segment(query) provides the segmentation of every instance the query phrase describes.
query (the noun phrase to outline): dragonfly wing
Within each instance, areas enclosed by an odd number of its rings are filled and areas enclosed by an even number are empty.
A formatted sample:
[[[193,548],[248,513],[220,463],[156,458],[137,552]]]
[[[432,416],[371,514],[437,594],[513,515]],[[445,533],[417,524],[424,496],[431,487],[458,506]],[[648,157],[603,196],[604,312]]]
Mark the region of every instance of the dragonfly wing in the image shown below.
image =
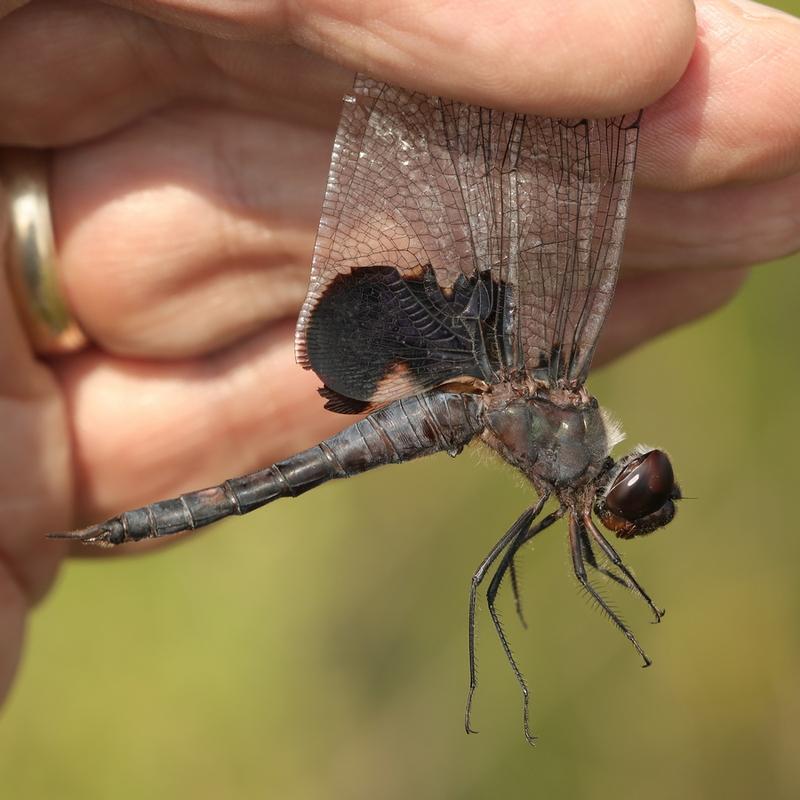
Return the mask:
[[[452,382],[475,381],[490,384],[525,366],[532,376],[548,381],[583,379],[614,289],[635,156],[638,117],[591,122],[550,119],[498,111],[419,94],[358,75],[352,96],[346,97],[336,138],[313,260],[309,290],[298,321],[295,349],[299,363],[320,375],[330,409],[345,412],[361,411]]]

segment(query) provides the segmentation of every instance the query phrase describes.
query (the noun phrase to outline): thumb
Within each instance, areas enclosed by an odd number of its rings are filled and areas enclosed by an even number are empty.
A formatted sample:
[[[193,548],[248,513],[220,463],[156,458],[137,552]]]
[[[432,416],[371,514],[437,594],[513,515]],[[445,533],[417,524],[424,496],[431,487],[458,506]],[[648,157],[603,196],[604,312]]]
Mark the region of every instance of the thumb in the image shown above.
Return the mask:
[[[462,0],[458,3],[435,0],[300,0],[264,0],[258,3],[217,3],[201,0],[110,0],[113,4],[168,23],[217,37],[274,41],[277,34],[346,66],[419,91],[492,107],[553,116],[609,116],[643,107],[663,95],[678,81],[688,62],[695,44],[695,14],[692,0],[661,0],[657,3],[634,0],[575,0],[561,3],[550,0]]]

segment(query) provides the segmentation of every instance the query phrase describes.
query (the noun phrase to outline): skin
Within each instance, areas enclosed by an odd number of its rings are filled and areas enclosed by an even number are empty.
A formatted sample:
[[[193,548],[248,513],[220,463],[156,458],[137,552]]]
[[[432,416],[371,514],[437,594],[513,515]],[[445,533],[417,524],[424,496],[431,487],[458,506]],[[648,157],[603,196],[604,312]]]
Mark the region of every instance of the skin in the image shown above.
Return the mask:
[[[747,265],[788,254],[800,246],[796,201],[800,184],[800,25],[797,20],[753,3],[715,0],[688,0],[624,0],[493,2],[306,0],[302,2],[192,0],[66,3],[0,1],[0,145],[54,147],[51,195],[65,296],[93,345],[67,358],[37,360],[16,318],[4,281],[0,290],[0,695],[8,689],[20,654],[26,613],[45,594],[69,548],[42,536],[269,464],[339,429],[347,420],[322,410],[315,376],[296,367],[292,352],[293,323],[304,289],[340,101],[357,69],[418,89],[493,106],[549,115],[604,116],[648,105],[622,279],[598,356],[598,364],[725,303],[738,288]]]

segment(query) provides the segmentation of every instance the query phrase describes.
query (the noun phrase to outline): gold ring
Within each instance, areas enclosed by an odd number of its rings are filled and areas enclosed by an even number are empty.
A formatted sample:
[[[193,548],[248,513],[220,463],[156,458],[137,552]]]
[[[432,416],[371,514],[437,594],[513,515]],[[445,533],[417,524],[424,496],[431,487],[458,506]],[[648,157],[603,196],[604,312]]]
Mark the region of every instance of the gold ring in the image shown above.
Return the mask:
[[[59,285],[58,266],[48,194],[49,160],[46,151],[15,148],[3,150],[0,154],[0,174],[8,198],[9,220],[7,255],[8,278],[17,309],[35,353],[47,355],[72,352],[86,345],[87,339],[76,321],[72,316]]]

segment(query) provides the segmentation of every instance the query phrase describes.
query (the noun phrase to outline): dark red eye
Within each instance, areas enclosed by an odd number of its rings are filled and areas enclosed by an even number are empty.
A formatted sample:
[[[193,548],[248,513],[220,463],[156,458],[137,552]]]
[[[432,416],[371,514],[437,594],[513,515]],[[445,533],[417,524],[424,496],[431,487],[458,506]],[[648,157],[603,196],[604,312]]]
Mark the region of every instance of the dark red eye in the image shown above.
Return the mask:
[[[606,494],[604,501],[605,507],[617,516],[630,521],[638,520],[656,512],[672,497],[675,482],[671,462],[665,453],[659,450],[652,450],[630,462],[615,479],[613,485]]]

